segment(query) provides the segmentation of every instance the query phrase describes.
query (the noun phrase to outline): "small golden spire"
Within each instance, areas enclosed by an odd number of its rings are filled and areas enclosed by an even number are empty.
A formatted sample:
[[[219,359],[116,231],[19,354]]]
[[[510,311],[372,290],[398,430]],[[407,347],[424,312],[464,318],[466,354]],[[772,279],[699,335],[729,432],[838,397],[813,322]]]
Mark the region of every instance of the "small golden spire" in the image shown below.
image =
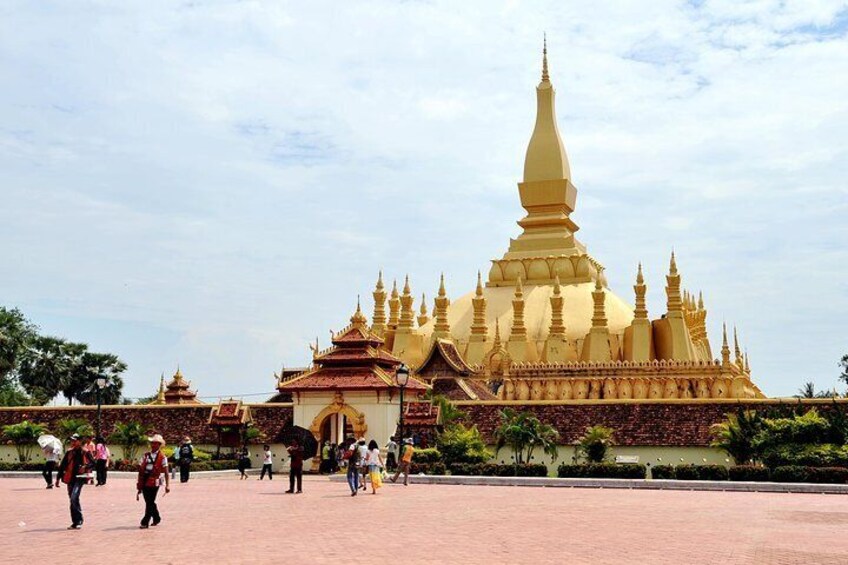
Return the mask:
[[[722,366],[727,368],[730,364],[730,351],[728,343],[728,338],[727,334],[726,323],[723,323],[723,341],[721,350],[722,360]]]
[[[605,298],[606,296],[600,281],[602,272],[599,272],[595,282],[595,291],[592,293],[594,306],[593,311],[592,328],[607,328],[607,319],[605,313]]]
[[[524,340],[527,333],[525,325],[524,315],[525,305],[523,294],[523,288],[520,275],[517,280],[514,297],[512,301],[513,309],[513,321],[509,341],[519,341]]]
[[[160,377],[160,383],[155,404],[166,404],[165,397],[165,392],[164,373],[162,373]]]
[[[741,349],[739,345],[737,330],[735,324],[733,330],[734,342],[734,346],[735,360],[736,364],[741,367],[743,362],[742,358]]]
[[[445,282],[444,275],[445,274],[441,273],[440,280],[440,285],[438,293],[438,297],[442,297],[446,296]]]
[[[673,249],[671,253],[670,266],[669,273],[672,277],[678,274],[675,255],[674,250]]]
[[[547,55],[546,32],[543,35],[543,58],[542,75],[542,79],[541,77],[542,82],[550,82],[549,79],[548,66]]]
[[[549,330],[549,337],[556,338],[564,338],[565,328],[563,321],[563,298],[561,294],[561,290],[559,277],[557,272],[554,278],[553,294],[550,299],[551,309],[551,322]]]
[[[633,287],[635,292],[635,300],[634,319],[647,320],[648,318],[648,314],[646,306],[646,288],[642,271],[641,261],[638,266],[636,281],[636,283]]]
[[[382,274],[382,270],[379,270],[378,275],[378,280],[376,284],[376,290],[380,291],[384,289],[384,286]]]
[[[422,297],[421,304],[417,321],[419,327],[423,326],[429,321],[429,317],[427,308],[426,303],[426,297],[424,293],[422,293]]]
[[[561,295],[561,286],[559,277],[557,272],[554,279],[554,284],[553,293],[556,297]]]
[[[397,286],[397,282],[395,278],[393,285],[388,303],[389,303],[389,312],[388,329],[392,330],[396,329],[399,323],[400,306],[401,304]]]
[[[357,303],[356,310],[354,314],[350,320],[354,327],[361,327],[367,324],[367,319],[361,311],[360,298],[357,294]],[[316,341],[316,349],[317,347],[317,339]]]
[[[515,294],[515,298],[518,299],[522,299],[523,297],[523,288],[521,276],[518,276],[516,285]]]
[[[639,286],[640,285],[644,284],[644,279],[642,269],[642,265],[640,261],[638,264],[638,268],[636,282]]]
[[[403,292],[405,294],[410,294],[411,292],[409,281],[409,278],[408,273],[405,277],[405,282]]]
[[[498,349],[501,345],[501,338],[499,326],[500,324],[498,319],[496,319],[495,335],[494,338],[493,348]]]
[[[481,273],[478,269],[477,285],[474,298],[472,298],[472,307],[473,311],[470,340],[472,341],[485,343],[487,334],[487,327],[485,322],[487,301],[484,296]]]
[[[483,287],[482,283],[481,272],[478,270],[477,286],[476,287],[475,294],[478,298],[483,296]]]
[[[374,301],[374,308],[372,318],[372,331],[379,336],[383,336],[387,328],[386,323],[385,302],[386,298],[386,294],[382,276],[382,271],[380,269],[375,289],[372,293]]]
[[[448,322],[448,309],[450,302],[447,296],[445,286],[444,274],[442,273],[440,277],[440,285],[438,294],[434,301],[434,338],[439,338],[450,339],[450,326]]]

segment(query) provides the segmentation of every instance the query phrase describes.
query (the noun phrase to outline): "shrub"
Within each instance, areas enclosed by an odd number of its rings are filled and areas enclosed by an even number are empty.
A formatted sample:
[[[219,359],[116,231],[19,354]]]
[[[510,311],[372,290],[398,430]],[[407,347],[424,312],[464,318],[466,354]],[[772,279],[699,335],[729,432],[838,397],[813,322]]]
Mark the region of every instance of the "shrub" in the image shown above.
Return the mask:
[[[681,465],[676,467],[675,472],[675,478],[678,480],[695,480],[722,481],[728,479],[728,472],[726,468],[720,465]]]
[[[607,427],[597,425],[588,428],[582,438],[577,442],[576,453],[579,458],[583,458],[590,463],[602,463],[606,458],[609,447],[613,444],[613,436],[614,430]]]
[[[557,476],[563,478],[606,478],[629,479],[642,479],[646,478],[647,470],[646,466],[642,464],[630,464],[590,463],[588,464],[562,464],[558,467]]]
[[[413,461],[410,466],[410,474],[416,475],[420,474],[431,475],[445,475],[447,471],[445,464],[439,461],[430,463],[418,463]]]
[[[738,414],[727,414],[724,422],[718,423],[711,427],[711,432],[713,436],[712,446],[723,450],[734,459],[735,463],[742,465],[747,463],[753,459],[757,452],[755,445],[756,439],[763,427],[763,420],[758,412],[740,410]]]
[[[653,479],[662,480],[677,479],[675,466],[669,465],[658,465],[651,468],[651,474]]]
[[[437,447],[446,465],[450,466],[456,463],[482,463],[490,459],[492,455],[486,447],[485,442],[476,426],[466,427],[460,424],[453,424],[437,436]]]
[[[459,463],[455,463],[449,467],[452,475],[485,476],[497,476],[506,477],[510,476],[529,477],[548,477],[548,468],[543,464],[521,464],[517,466],[512,464],[478,463],[479,464]]]
[[[766,467],[754,465],[742,465],[730,467],[728,470],[729,481],[770,481],[770,476],[769,469]]]
[[[14,462],[10,463],[6,462],[0,462],[0,471],[41,471],[44,467],[44,463],[28,461],[29,462]]]
[[[848,447],[833,444],[807,445],[794,443],[771,447],[763,452],[762,461],[767,467],[774,468],[782,466],[840,467],[848,467]]]
[[[771,475],[771,480],[775,482],[794,483],[800,483],[811,482],[812,474],[812,467],[794,466],[781,466],[772,470]]]
[[[764,419],[764,426],[756,438],[755,445],[761,450],[788,444],[820,444],[825,442],[830,433],[830,423],[814,409],[810,409],[805,414],[791,418]]]
[[[77,434],[81,436],[94,436],[94,431],[92,426],[87,420],[75,418],[68,418],[57,421],[55,425],[55,429],[56,437],[66,444],[70,435]]]
[[[845,484],[848,480],[848,469],[843,467],[820,467],[818,468],[814,468],[812,474],[813,482],[829,484]]]
[[[126,423],[116,423],[114,433],[110,436],[109,440],[113,443],[120,445],[123,451],[124,460],[135,461],[139,447],[145,445],[147,440],[147,434],[140,423],[134,421]]]
[[[413,454],[413,462],[423,464],[428,464],[440,462],[442,458],[442,456],[439,450],[435,448],[427,448],[425,449],[416,449]]]

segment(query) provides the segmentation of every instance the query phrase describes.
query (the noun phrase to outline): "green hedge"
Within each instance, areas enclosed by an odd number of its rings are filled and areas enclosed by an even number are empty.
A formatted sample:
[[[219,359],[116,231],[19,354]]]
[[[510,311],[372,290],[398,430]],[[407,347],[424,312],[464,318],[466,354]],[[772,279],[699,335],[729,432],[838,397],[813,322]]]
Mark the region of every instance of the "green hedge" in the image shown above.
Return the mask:
[[[771,473],[771,478],[774,482],[797,483],[842,484],[848,483],[848,468],[840,467],[820,467],[798,466],[782,466],[774,469]]]
[[[656,465],[651,468],[651,473],[652,479],[661,480],[665,480],[676,479],[676,474],[675,467],[671,465]]]
[[[450,466],[451,475],[478,476],[491,476],[510,477],[514,476],[523,477],[548,477],[548,468],[543,464],[521,464],[517,466],[509,464],[481,463],[455,463]]]
[[[425,449],[416,449],[413,453],[413,457],[412,461],[415,463],[426,464],[441,462],[442,456],[439,450],[435,448],[427,448]]]
[[[724,466],[718,465],[681,465],[676,467],[675,472],[675,477],[677,480],[704,481],[724,481],[728,480],[728,471]]]
[[[443,475],[447,474],[447,470],[445,464],[439,461],[431,463],[417,463],[413,461],[410,466],[410,474],[415,475],[421,474],[430,475]]]
[[[647,469],[645,465],[628,463],[624,464],[598,463],[592,463],[588,464],[562,464],[558,467],[557,476],[561,478],[606,478],[629,479],[642,479],[646,478]]]
[[[743,465],[739,466],[733,466],[728,469],[729,481],[758,482],[770,481],[770,473],[768,468],[762,466],[752,465]]]
[[[814,445],[792,444],[785,444],[766,450],[762,457],[763,463],[768,467],[773,469],[777,467],[786,466],[833,467],[848,467],[848,447],[831,444]]]
[[[237,460],[214,460],[212,461],[196,461],[191,464],[191,472],[201,471],[226,470],[237,469]],[[114,462],[114,470],[121,471],[138,472],[139,462],[124,460],[120,460]]]
[[[40,462],[28,462],[24,463],[16,462],[0,462],[0,471],[41,471],[44,467],[44,463]]]

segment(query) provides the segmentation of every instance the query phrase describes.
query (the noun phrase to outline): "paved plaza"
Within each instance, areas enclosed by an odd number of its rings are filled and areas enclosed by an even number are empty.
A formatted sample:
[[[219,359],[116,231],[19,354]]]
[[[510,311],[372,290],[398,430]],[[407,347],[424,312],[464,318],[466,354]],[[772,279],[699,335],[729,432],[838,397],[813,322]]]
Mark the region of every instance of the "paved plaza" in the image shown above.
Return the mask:
[[[0,562],[7,564],[41,563],[49,555],[52,561],[77,564],[143,561],[156,564],[225,563],[530,563],[597,564],[613,563],[678,564],[848,564],[848,497],[828,495],[417,485],[387,485],[379,494],[350,497],[346,485],[318,477],[307,477],[302,495],[284,495],[284,480],[239,482],[236,478],[196,479],[186,485],[176,484],[160,504],[164,523],[148,530],[137,530],[144,504],[135,501],[134,480],[115,477],[103,488],[86,487],[82,498],[86,521],[82,531],[70,531],[66,490],[45,490],[37,479],[0,479]]]

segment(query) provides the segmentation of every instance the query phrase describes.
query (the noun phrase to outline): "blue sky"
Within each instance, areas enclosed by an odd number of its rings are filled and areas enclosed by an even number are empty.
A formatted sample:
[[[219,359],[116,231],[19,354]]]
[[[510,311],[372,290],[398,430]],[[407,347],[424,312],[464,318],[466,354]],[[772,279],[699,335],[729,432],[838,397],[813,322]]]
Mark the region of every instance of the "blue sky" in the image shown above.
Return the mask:
[[[546,30],[561,129],[579,196],[575,219],[588,250],[606,266],[611,288],[630,301],[637,261],[644,262],[652,318],[664,312],[663,277],[672,245],[687,288],[704,291],[711,339],[717,351],[722,320],[737,324],[758,384],[768,395],[791,395],[808,379],[824,389],[836,385],[837,360],[848,351],[848,187],[848,9],[845,2],[797,2],[512,2],[294,3],[284,2],[4,2],[0,8],[0,250],[5,266],[0,282],[0,304],[20,307],[47,332],[118,354],[129,363],[125,394],[147,396],[179,364],[203,397],[271,392],[275,370],[308,362],[307,343],[345,325],[359,293],[370,312],[370,293],[380,267],[389,279],[409,273],[414,292],[433,295],[443,270],[450,295],[472,290],[477,272],[503,253],[522,213],[516,193],[534,117],[542,32]]]

